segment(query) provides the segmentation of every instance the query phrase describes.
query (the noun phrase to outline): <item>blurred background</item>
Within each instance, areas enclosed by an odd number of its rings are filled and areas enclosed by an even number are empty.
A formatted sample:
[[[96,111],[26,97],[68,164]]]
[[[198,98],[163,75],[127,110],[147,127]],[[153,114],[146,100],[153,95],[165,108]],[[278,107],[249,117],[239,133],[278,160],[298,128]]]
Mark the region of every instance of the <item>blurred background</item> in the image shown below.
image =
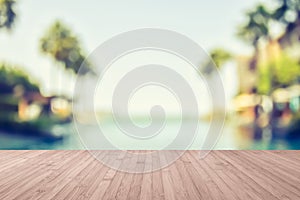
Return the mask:
[[[225,89],[227,118],[222,135],[217,144],[215,149],[300,149],[300,0],[273,0],[263,1],[255,0],[241,1],[237,0],[223,1],[214,0],[164,1],[133,0],[127,1],[103,1],[93,0],[77,2],[69,0],[62,1],[0,0],[0,149],[84,149],[72,123],[72,99],[76,78],[85,77],[93,73],[93,65],[86,64],[79,74],[79,68],[90,52],[103,42],[117,34],[134,29],[146,27],[164,28],[184,34],[198,43],[207,51],[219,69],[223,79]],[[103,93],[95,96],[104,104],[97,106],[97,115],[107,127],[114,126],[108,101]],[[200,131],[209,128],[211,113],[207,106],[210,99],[201,101]],[[137,113],[137,123],[144,124],[150,120],[143,111],[144,100],[140,98],[140,102],[133,105],[133,113]],[[169,132],[172,134],[179,123],[175,115],[167,120],[170,126]],[[157,99],[157,89],[148,90],[149,98]],[[201,142],[196,140],[191,148],[196,150]],[[111,72],[111,77],[120,73],[119,69]],[[112,127],[111,132],[113,137],[115,131]],[[168,97],[163,100],[168,105]],[[172,60],[174,65],[180,61]],[[193,83],[197,89],[197,80]],[[112,90],[109,86],[106,91]]]

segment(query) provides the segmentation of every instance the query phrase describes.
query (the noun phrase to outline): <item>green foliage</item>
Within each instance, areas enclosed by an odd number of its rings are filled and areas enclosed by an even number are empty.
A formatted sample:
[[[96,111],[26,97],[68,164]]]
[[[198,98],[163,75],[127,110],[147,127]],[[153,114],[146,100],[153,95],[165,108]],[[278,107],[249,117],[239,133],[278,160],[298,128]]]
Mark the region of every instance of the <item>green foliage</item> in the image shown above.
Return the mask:
[[[15,21],[15,19],[16,15],[14,10],[15,0],[0,0],[0,28],[2,28],[11,29],[14,21]]]
[[[219,48],[216,49],[212,50],[210,54],[211,57],[217,66],[217,67],[221,67],[224,64],[230,59],[232,58],[232,54],[227,51],[223,49]]]
[[[91,69],[89,65],[85,66],[81,69],[79,68],[85,59],[85,57],[83,53],[78,40],[74,33],[66,26],[59,21],[56,21],[47,31],[45,35],[41,38],[40,43],[40,48],[42,52],[52,57],[56,61],[62,63],[65,68],[72,71],[77,74],[77,73],[84,74],[88,73]]]
[[[239,28],[238,35],[240,37],[246,41],[249,42],[257,48],[258,42],[261,38],[269,39],[270,37],[269,24],[271,15],[264,5],[259,5],[247,13],[247,23],[246,23]]]
[[[257,85],[257,89],[258,93],[267,95],[271,92],[272,88],[272,74],[270,68],[269,70],[270,65],[269,64],[265,64],[265,65],[262,66],[262,65],[257,69],[259,69],[259,73]]]
[[[25,92],[28,91],[39,92],[39,88],[37,84],[31,82],[27,74],[19,69],[12,66],[9,66],[4,64],[0,64],[0,94],[7,93],[12,93],[14,90],[16,86],[20,86]]]
[[[271,62],[272,70],[274,70],[274,77],[273,81],[276,87],[277,86],[283,86],[295,83],[298,79],[300,76],[300,67],[297,61],[293,59],[292,59],[286,55],[283,54],[281,58],[279,60],[272,63]]]
[[[271,35],[272,29],[274,24],[280,25],[276,27],[282,27],[283,34],[279,40],[281,45],[287,41],[289,46],[294,43],[299,43],[300,33],[300,0],[273,0],[279,3],[275,9],[268,11],[264,5],[259,5],[249,12],[247,14],[247,23],[240,27],[239,36],[254,46],[256,51],[253,59],[257,59],[258,49],[258,44],[261,39],[267,41],[275,39],[276,41],[278,36]],[[280,87],[284,87],[298,82],[300,71],[299,61],[291,59],[288,55],[282,54],[279,59],[270,61],[262,66],[259,66],[259,74],[257,86],[259,93],[268,94],[274,89]]]
[[[279,6],[275,9],[272,15],[272,18],[275,20],[281,21],[283,23],[287,24],[295,22],[299,16],[300,6],[300,1],[298,0],[277,0],[275,1],[279,2]],[[295,17],[292,16],[294,15]]]
[[[285,41],[289,42],[293,42],[293,39],[294,35],[298,35],[299,38],[300,34],[299,28],[300,24],[300,1],[298,0],[275,0],[281,3],[279,7],[275,9],[272,15],[272,19],[279,22],[285,26],[285,31],[282,37],[282,40]]]
[[[283,32],[282,41],[294,42],[296,40],[293,40],[295,35],[300,37],[300,0],[273,0],[278,2],[279,6],[272,10],[268,11],[264,5],[259,5],[249,12],[247,14],[247,23],[241,26],[238,35],[246,41],[257,47],[258,41],[261,39],[272,39],[272,36],[270,35],[273,24],[278,24],[283,27]]]
[[[269,62],[259,67],[260,71],[259,72],[259,76],[258,89],[259,93],[266,94],[270,93],[272,89],[283,87],[297,83],[297,82],[300,77],[300,66],[298,62],[294,59],[291,58],[285,54],[283,54],[277,59]]]

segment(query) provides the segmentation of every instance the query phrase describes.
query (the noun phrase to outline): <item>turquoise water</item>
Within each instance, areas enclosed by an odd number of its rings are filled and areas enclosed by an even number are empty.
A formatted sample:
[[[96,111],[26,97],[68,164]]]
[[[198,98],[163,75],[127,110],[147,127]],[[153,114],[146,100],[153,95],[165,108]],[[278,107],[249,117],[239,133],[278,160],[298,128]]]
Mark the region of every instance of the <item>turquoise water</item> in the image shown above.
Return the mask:
[[[63,135],[63,139],[57,141],[53,141],[40,137],[26,136],[26,133],[18,134],[13,134],[1,132],[0,135],[0,149],[62,149],[66,150],[71,149],[85,149],[80,137],[76,131],[74,124],[67,125],[54,127],[54,133]],[[241,130],[232,123],[226,122],[225,126],[219,139],[216,143],[214,149],[228,149],[232,150],[247,149],[300,149],[300,140],[272,139],[269,134],[263,134],[258,138],[250,131]],[[105,135],[114,145],[119,146],[124,149],[161,149],[164,145],[169,143],[174,138],[174,134],[180,125],[180,122],[176,121],[170,121],[166,127],[166,131],[161,133],[161,136],[155,138],[151,141],[144,141],[142,142],[124,137],[120,131],[115,127],[113,121],[104,121],[101,126],[105,133]],[[207,131],[209,126],[209,122],[203,122],[200,122],[197,136],[192,144],[191,143],[190,149],[200,149]],[[92,134],[92,132],[96,133],[98,130],[98,126],[90,126],[84,130],[84,139],[85,143],[92,143],[98,140],[97,134]]]

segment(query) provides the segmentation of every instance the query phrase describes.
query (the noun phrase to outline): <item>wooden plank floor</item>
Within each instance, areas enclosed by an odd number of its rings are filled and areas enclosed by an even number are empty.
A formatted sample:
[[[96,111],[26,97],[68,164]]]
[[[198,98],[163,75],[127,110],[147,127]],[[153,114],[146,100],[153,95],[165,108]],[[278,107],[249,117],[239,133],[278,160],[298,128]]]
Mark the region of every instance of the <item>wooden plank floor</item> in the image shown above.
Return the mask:
[[[198,159],[198,151],[188,151],[173,164],[161,170],[150,173],[137,174],[120,172],[109,168],[93,158],[87,151],[0,151],[0,199],[96,199],[176,199],[180,200],[187,199],[269,199],[300,199],[300,151],[213,151],[204,159]],[[144,167],[149,161],[143,160],[131,160],[121,163],[135,167]],[[173,152],[163,151],[164,157]],[[111,151],[114,155],[119,152]],[[152,164],[157,161],[151,160]]]

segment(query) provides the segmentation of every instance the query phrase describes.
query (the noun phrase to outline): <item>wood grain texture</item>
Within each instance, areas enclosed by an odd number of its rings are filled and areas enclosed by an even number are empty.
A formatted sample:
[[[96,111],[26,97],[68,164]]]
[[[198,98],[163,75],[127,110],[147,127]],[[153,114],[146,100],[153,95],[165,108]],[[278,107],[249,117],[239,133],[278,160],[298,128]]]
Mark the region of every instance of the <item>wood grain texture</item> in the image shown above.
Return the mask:
[[[115,170],[104,165],[93,157],[86,151],[39,151],[0,151],[0,199],[96,199],[127,199],[131,200],[140,199],[168,199],[172,200],[195,199],[270,199],[300,199],[300,151],[213,151],[203,159],[199,159],[199,151],[187,151],[177,160],[173,164],[151,173],[128,173]],[[130,169],[134,168],[147,171],[157,167],[160,163],[164,163],[177,151],[162,151],[137,157],[123,151],[98,151],[100,157],[110,160],[116,166],[124,166]],[[136,151],[135,153],[147,153],[147,151]]]

